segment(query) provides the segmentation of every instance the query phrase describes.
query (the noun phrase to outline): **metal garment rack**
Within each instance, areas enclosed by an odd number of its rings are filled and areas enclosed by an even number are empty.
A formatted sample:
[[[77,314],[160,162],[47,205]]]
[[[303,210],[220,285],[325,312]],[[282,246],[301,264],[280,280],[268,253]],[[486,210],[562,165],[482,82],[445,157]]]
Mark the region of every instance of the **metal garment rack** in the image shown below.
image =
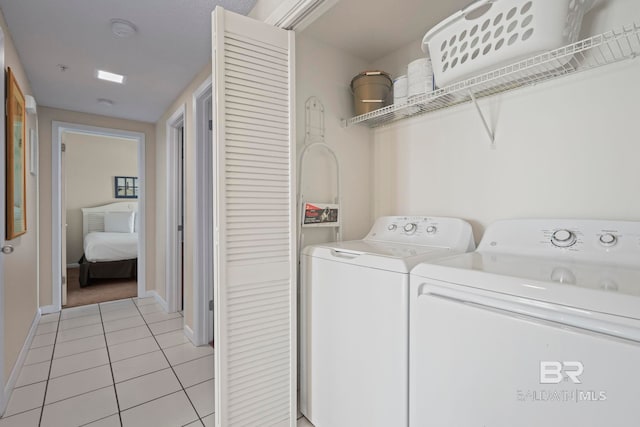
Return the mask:
[[[490,128],[478,103],[478,99],[532,85],[563,76],[634,58],[640,54],[640,26],[634,23],[617,30],[613,30],[577,42],[515,63],[433,91],[413,97],[406,103],[393,105],[345,120],[342,125],[346,127],[358,124],[365,124],[373,128],[383,126],[402,119],[424,114],[468,102],[473,102],[483,122],[484,127],[493,145],[495,141],[494,133]]]
[[[331,201],[338,206],[338,221],[336,225],[331,227],[334,231],[335,241],[341,241],[342,237],[341,231],[342,217],[340,170],[338,158],[335,152],[324,140],[325,133],[324,122],[324,107],[317,97],[310,97],[305,104],[305,144],[300,155],[300,164],[298,170],[298,194],[297,198],[298,210],[297,229],[298,245],[298,249],[302,250],[304,243],[303,225],[302,225],[305,200],[305,195],[303,194],[304,182],[304,166],[307,156],[310,152],[319,150],[324,151],[329,154],[334,163],[336,171],[336,191],[335,198]]]

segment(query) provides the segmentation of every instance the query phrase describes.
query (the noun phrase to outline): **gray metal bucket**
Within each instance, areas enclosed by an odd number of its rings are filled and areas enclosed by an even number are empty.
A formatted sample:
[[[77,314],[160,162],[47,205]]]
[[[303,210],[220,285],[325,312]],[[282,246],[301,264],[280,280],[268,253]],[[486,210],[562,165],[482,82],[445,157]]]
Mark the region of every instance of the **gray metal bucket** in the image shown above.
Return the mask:
[[[393,83],[389,74],[381,71],[366,71],[359,74],[352,79],[350,87],[353,95],[355,116],[361,115],[384,107],[393,104]]]

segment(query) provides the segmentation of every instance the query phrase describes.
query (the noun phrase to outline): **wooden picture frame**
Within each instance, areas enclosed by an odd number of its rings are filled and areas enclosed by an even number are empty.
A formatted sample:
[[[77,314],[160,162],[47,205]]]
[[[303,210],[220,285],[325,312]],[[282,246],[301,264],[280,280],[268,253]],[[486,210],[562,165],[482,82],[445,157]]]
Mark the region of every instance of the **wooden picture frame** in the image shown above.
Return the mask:
[[[25,99],[12,71],[9,67],[6,76],[7,100],[6,145],[6,207],[7,211],[6,218],[6,239],[11,240],[27,232],[26,182],[26,156],[25,152],[26,140],[26,122]]]
[[[120,176],[114,176],[114,197],[117,198],[133,199],[138,198],[139,191],[138,182],[138,177]]]

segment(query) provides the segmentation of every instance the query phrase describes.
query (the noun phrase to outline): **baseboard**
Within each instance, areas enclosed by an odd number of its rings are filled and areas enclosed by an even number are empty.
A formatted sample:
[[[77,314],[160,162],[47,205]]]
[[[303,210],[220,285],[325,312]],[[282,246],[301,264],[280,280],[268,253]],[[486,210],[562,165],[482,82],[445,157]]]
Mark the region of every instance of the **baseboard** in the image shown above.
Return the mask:
[[[4,414],[5,410],[18,378],[23,364],[25,360],[36,332],[41,316],[41,309],[37,309],[35,316],[28,334],[16,361],[6,384],[4,388],[2,397],[0,400],[0,414]]]
[[[183,331],[185,335],[191,342],[194,346],[198,346],[198,344],[196,341],[195,335],[193,330],[186,324],[184,324]]]
[[[58,312],[59,311],[56,306],[52,305],[50,305],[41,307],[40,308],[41,315],[49,314]]]
[[[163,310],[168,313],[168,304],[156,291],[152,290],[151,291],[147,291],[145,295],[146,296],[148,297],[153,296],[158,304],[162,306]]]
[[[68,265],[67,263],[67,268],[79,268],[80,264],[78,263],[69,263]]]

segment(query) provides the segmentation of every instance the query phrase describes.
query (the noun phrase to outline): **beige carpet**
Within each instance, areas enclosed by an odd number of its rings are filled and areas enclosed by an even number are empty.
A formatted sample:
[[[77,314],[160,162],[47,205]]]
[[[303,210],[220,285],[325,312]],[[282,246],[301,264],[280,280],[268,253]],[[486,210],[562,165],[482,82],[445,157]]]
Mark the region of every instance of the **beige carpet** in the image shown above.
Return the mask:
[[[69,268],[67,271],[67,304],[63,307],[72,307],[122,299],[129,298],[137,296],[137,281],[134,279],[109,279],[93,280],[89,286],[81,288],[79,282],[79,268]]]

